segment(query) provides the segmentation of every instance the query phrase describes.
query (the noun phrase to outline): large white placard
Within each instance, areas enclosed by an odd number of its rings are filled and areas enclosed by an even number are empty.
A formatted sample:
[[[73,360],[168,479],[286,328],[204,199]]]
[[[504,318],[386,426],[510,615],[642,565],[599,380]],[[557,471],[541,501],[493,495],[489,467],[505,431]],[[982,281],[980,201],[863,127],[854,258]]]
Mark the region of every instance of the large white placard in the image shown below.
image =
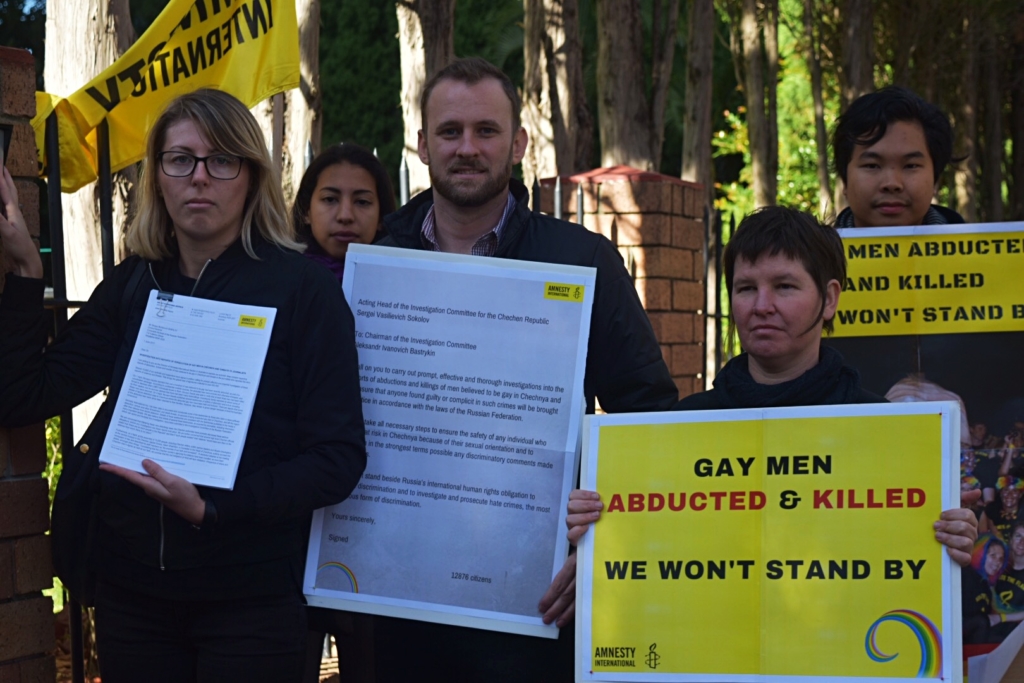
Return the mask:
[[[195,484],[228,489],[233,487],[275,319],[276,309],[227,303],[152,290],[129,365],[101,452],[99,460],[143,473],[142,459],[154,460],[170,472]]]
[[[582,390],[595,280],[595,269],[352,245],[348,253],[343,287],[355,317],[369,464],[362,480],[348,501],[315,513],[303,590],[314,605],[555,638],[558,629],[543,625],[536,605],[566,557],[565,504],[574,479],[584,402]]]

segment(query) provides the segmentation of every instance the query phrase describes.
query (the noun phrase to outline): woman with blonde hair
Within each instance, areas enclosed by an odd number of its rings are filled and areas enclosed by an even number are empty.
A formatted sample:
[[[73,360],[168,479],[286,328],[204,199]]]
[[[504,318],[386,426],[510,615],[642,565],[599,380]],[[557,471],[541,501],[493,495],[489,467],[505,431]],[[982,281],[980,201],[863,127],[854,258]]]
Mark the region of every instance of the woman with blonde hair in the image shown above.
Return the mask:
[[[64,478],[92,464],[102,446],[151,290],[234,303],[273,307],[277,312],[234,487],[228,490],[193,485],[150,460],[142,460],[145,475],[103,463],[93,475],[96,497],[91,565],[95,571],[97,641],[104,681],[298,681],[301,677],[307,628],[300,584],[311,510],[342,501],[355,486],[366,463],[352,314],[330,273],[301,256],[259,126],[244,105],[226,93],[204,89],[179,97],[169,105],[150,131],[135,215],[127,234],[131,255],[103,282],[45,352],[46,332],[41,261],[20,213],[14,183],[5,169],[0,188],[6,218],[0,215],[0,238],[10,263],[0,313],[0,425],[30,424],[63,412],[109,386],[108,399],[65,465]]]

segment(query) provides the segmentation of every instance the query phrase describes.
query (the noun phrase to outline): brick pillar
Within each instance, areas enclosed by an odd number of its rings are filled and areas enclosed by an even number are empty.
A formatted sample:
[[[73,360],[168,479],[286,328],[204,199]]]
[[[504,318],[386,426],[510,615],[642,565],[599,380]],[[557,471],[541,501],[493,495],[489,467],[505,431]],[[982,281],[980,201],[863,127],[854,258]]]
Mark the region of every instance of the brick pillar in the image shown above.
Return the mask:
[[[39,592],[52,586],[52,570],[49,538],[45,534],[49,527],[48,489],[46,480],[41,476],[46,464],[45,434],[42,424],[15,429],[0,429],[0,682],[38,683],[55,681],[56,674],[53,654],[55,646],[53,604]],[[15,125],[6,166],[16,181],[20,204],[31,233],[38,241],[39,219],[38,164],[34,134],[28,120],[35,114],[35,74],[33,58],[27,51],[0,47],[0,123]],[[0,263],[8,270],[0,245]]]
[[[617,246],[635,282],[636,289],[652,324],[665,360],[682,396],[704,390],[705,297],[704,262],[703,187],[669,176],[622,166],[599,169],[562,178],[563,218],[577,223],[577,187],[582,184],[584,194],[583,223],[586,228],[604,235]],[[543,213],[553,213],[554,178],[541,180]]]

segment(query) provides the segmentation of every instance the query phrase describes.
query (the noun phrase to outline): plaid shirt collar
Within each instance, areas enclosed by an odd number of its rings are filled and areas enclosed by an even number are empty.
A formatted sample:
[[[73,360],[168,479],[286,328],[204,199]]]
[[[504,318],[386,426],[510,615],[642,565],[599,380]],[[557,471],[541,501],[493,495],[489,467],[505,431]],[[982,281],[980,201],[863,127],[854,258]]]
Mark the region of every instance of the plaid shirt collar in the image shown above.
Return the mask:
[[[480,237],[472,247],[471,254],[477,256],[493,256],[496,252],[499,243],[509,218],[514,211],[517,203],[512,193],[509,191],[507,202],[501,218],[493,229]],[[421,240],[425,249],[432,251],[442,251],[436,239],[436,225],[433,205],[431,205],[424,219],[421,230]]]

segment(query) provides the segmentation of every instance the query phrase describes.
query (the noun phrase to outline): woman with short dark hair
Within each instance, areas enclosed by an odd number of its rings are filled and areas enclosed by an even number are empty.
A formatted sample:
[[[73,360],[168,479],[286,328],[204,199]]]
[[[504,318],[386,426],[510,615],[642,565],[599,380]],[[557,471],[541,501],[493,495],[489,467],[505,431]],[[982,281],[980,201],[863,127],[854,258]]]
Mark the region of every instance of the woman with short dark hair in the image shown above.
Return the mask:
[[[745,217],[725,249],[724,266],[731,305],[731,325],[745,351],[728,362],[716,376],[713,389],[683,398],[675,407],[676,411],[881,403],[886,400],[860,388],[858,372],[844,364],[839,353],[821,344],[822,329],[830,329],[846,274],[846,265],[842,242],[833,228],[823,225],[808,214],[780,207],[765,207]],[[977,534],[977,520],[972,510],[961,508],[944,511],[935,526],[935,537],[960,566],[968,566]],[[598,521],[603,504],[596,492],[576,490],[570,494],[567,522],[570,542],[576,543],[592,522]]]

